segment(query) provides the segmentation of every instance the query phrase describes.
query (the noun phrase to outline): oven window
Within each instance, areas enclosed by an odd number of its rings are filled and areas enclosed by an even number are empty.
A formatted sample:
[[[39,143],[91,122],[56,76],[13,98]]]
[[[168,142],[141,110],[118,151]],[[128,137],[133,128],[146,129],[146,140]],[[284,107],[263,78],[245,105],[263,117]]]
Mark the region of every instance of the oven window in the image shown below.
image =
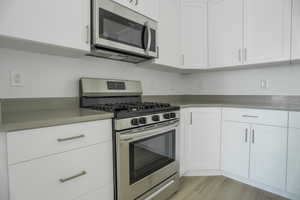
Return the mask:
[[[130,143],[130,184],[132,184],[160,169],[174,161],[175,161],[175,137],[176,130],[172,130],[161,134],[145,139],[137,141]]]
[[[108,11],[99,8],[99,37],[102,38],[124,44],[139,48],[144,49],[143,38],[144,33],[145,29],[145,26],[129,20],[120,16],[114,14]]]

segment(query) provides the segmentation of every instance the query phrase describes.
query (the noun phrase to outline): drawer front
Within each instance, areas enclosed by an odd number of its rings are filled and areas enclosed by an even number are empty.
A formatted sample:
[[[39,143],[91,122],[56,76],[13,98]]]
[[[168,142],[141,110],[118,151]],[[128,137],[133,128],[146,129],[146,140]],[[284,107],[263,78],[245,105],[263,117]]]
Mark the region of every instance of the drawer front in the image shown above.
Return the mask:
[[[105,143],[99,144],[84,148],[31,161],[15,165],[9,167],[9,172],[10,200],[59,200],[69,200],[74,199],[95,190],[112,184],[113,179],[112,148],[112,142],[107,142]]]
[[[289,115],[289,127],[298,128],[300,128],[300,112],[290,112]]]
[[[250,123],[261,124],[277,126],[287,127],[288,119],[288,112],[286,111],[267,110],[249,109],[229,108],[224,108],[223,111],[223,120]]]
[[[67,125],[21,131],[8,133],[7,136],[8,161],[9,165],[57,153],[63,152],[74,149],[87,146],[94,144],[111,140],[112,136],[111,120],[104,120],[102,121],[96,121],[81,123]]]
[[[89,192],[89,193],[79,197],[74,200],[101,200],[99,199],[108,200],[114,200],[114,197],[113,184],[110,184],[106,186],[94,191]]]

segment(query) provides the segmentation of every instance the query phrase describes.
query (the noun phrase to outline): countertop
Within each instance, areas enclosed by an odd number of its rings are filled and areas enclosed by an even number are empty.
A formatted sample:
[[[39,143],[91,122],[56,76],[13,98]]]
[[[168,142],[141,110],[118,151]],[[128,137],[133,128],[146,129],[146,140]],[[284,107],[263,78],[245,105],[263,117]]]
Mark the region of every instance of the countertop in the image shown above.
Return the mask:
[[[0,132],[8,132],[22,130],[37,128],[48,127],[52,126],[70,124],[74,123],[91,121],[109,119],[113,118],[113,113],[104,112],[100,111],[96,111],[87,109],[74,108],[72,109],[57,109],[33,111],[29,111],[13,112],[2,113],[2,123],[0,123]]]
[[[218,107],[239,108],[258,109],[279,110],[288,111],[300,111],[300,105],[281,105],[263,104],[242,104],[224,103],[175,103],[172,105],[176,105],[181,107],[182,108],[201,107]]]

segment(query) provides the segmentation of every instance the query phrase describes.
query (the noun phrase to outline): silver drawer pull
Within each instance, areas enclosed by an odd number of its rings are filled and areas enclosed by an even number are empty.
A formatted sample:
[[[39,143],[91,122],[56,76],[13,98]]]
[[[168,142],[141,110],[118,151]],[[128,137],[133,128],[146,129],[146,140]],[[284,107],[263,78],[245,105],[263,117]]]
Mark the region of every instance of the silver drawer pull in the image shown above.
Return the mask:
[[[82,172],[73,176],[67,178],[61,179],[58,180],[62,183],[64,183],[73,179],[86,175],[88,173],[86,171],[82,171]]]
[[[65,138],[58,138],[57,141],[59,142],[63,142],[77,139],[83,138],[86,136],[82,134],[83,135],[76,136]]]
[[[258,116],[248,115],[242,115],[242,117],[247,118],[260,118]]]

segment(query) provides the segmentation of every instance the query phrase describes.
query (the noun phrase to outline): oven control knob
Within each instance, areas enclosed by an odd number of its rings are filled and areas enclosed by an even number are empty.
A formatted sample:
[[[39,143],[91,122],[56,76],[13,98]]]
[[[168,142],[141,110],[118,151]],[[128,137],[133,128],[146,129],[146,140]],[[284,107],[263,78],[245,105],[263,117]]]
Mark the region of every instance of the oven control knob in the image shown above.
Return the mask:
[[[160,121],[160,116],[158,115],[153,115],[152,117],[152,121],[156,122],[159,121]]]
[[[139,119],[135,118],[131,120],[131,124],[134,126],[138,126],[139,124]]]
[[[142,124],[146,124],[147,122],[146,118],[145,117],[141,117],[140,119],[139,117],[139,123]]]
[[[163,115],[164,119],[170,119],[170,113],[167,113]]]
[[[170,113],[170,118],[176,118],[176,113]]]

